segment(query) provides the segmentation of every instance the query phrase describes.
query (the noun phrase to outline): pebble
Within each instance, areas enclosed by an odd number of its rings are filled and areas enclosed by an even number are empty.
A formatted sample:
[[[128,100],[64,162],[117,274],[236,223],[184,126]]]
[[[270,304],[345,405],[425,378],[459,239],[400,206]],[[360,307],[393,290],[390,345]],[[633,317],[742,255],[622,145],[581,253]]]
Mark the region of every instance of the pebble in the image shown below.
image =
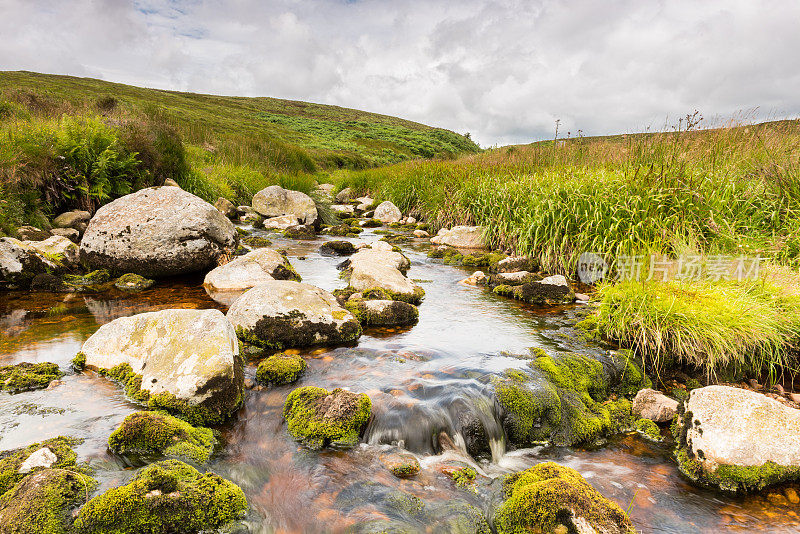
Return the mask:
[[[800,503],[800,497],[797,492],[794,488],[785,488],[784,493],[788,501],[793,504],[797,504]]]
[[[588,302],[590,300],[590,296],[585,294],[579,293],[575,293],[575,298],[579,301],[584,301]]]

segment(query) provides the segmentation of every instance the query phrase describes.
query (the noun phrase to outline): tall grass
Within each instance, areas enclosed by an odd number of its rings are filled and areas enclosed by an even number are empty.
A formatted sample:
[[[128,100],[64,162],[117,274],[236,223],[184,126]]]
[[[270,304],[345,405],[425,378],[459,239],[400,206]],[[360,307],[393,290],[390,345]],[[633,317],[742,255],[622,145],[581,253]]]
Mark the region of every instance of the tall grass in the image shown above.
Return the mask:
[[[651,282],[643,283],[631,281],[614,284],[606,283],[599,287],[596,295],[599,305],[584,325],[635,350],[653,370],[659,371],[677,364],[698,368],[712,378],[723,369],[728,377],[744,373],[757,376],[765,371],[772,380],[785,371],[796,373],[796,357],[800,339],[800,296],[766,280],[742,283],[698,281]],[[796,287],[799,281],[796,273],[792,285]]]
[[[614,137],[602,139],[581,139],[502,148],[452,161],[416,161],[383,168],[345,173],[339,176],[341,184],[394,201],[403,211],[416,212],[434,225],[478,224],[486,227],[491,245],[538,257],[544,267],[554,272],[573,273],[579,253],[588,251],[608,254],[611,259],[620,255],[655,252],[675,255],[689,250],[704,253],[764,254],[784,262],[797,262],[800,246],[800,132],[796,120],[769,125]]]

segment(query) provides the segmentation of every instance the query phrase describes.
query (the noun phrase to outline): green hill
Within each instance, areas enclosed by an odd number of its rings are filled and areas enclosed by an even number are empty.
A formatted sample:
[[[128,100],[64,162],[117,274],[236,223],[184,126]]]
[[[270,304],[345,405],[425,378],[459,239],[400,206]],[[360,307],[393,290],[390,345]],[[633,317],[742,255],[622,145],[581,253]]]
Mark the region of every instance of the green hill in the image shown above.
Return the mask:
[[[394,117],[333,106],[270,98],[233,97],[148,89],[93,79],[25,72],[0,72],[0,188],[13,198],[3,206],[3,227],[41,220],[41,215],[72,207],[90,208],[138,187],[175,179],[185,188],[211,201],[222,195],[236,202],[246,203],[257,190],[274,182],[308,190],[311,183],[338,169],[364,169],[421,158],[452,158],[461,154],[481,151],[467,136]]]

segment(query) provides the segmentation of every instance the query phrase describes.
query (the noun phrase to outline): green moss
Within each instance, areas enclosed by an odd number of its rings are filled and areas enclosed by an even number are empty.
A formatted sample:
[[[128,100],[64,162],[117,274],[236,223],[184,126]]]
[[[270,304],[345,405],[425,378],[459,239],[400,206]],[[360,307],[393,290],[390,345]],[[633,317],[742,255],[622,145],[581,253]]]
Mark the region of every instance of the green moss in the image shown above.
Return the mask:
[[[380,220],[373,218],[369,219],[365,219],[364,224],[361,226],[364,228],[375,228],[383,226],[383,224]]]
[[[60,379],[63,375],[57,364],[45,362],[35,364],[23,362],[18,364],[0,367],[0,389],[14,393],[46,388],[52,381]]]
[[[322,388],[308,386],[293,390],[287,398],[283,411],[290,434],[297,440],[312,448],[318,449],[326,446],[351,447],[358,443],[362,431],[371,415],[371,401],[366,394],[355,394],[338,388],[330,392]]]
[[[113,285],[118,289],[126,291],[139,291],[147,289],[155,285],[155,280],[149,279],[133,273],[127,273],[118,278]]]
[[[83,275],[64,275],[64,282],[70,286],[81,287],[98,285],[106,283],[111,280],[111,273],[106,269],[99,269]]]
[[[238,486],[212,473],[202,474],[192,467],[178,460],[165,460],[151,465],[141,470],[130,484],[111,489],[92,499],[82,508],[74,525],[74,531],[79,534],[119,534],[176,532],[185,533],[216,529],[240,517],[247,509],[247,503],[243,492]]]
[[[510,441],[515,444],[528,445],[547,440],[550,436],[560,425],[562,412],[561,401],[555,387],[546,382],[535,383],[532,387],[527,384],[529,378],[524,374],[515,370],[507,370],[505,379],[500,380],[495,383],[495,394],[498,401],[505,413],[503,424]]]
[[[262,248],[271,246],[274,243],[269,239],[262,236],[256,236],[250,235],[241,239],[241,243],[242,243],[252,248]]]
[[[131,398],[139,402],[147,402],[151,396],[149,392],[141,389],[141,376],[135,373],[129,364],[125,363],[116,366],[110,369],[102,369],[98,370],[99,374],[103,375],[120,382],[123,386],[127,395]]]
[[[236,332],[240,339],[250,344],[277,351],[295,347],[304,347],[323,344],[347,343],[356,340],[362,333],[361,325],[354,318],[347,319],[348,313],[340,317],[348,320],[338,325],[334,323],[322,321],[316,322],[311,320],[302,312],[296,309],[289,312],[272,316],[266,316],[258,320],[251,330],[247,330],[240,327],[236,327]]]
[[[210,428],[196,428],[184,421],[163,413],[146,411],[135,413],[127,417],[122,423],[110,436],[108,442],[110,450],[118,454],[127,455],[161,455],[178,458],[198,464],[203,464],[207,462],[218,442]]]
[[[413,305],[406,302],[398,301],[393,301],[379,312],[370,310],[363,300],[349,300],[344,304],[345,308],[353,314],[363,326],[384,326],[407,325],[414,324],[418,321],[419,313],[418,309]]]
[[[662,437],[660,429],[656,423],[649,419],[643,418],[636,421],[635,426],[636,431],[643,436],[653,441],[662,441]]]
[[[84,353],[78,352],[71,362],[74,369],[79,372],[85,370],[86,361],[86,357]]]
[[[565,532],[577,532],[572,515],[589,523],[597,532],[625,532],[634,534],[635,530],[629,518],[617,504],[601,495],[575,470],[547,461],[521,473],[507,477],[504,485],[507,498],[499,507],[494,518],[495,524],[498,534],[528,534],[532,532],[554,533],[560,524],[566,527]]]
[[[140,403],[145,403],[152,409],[165,411],[180,417],[193,425],[200,426],[211,426],[223,423],[243,402],[243,395],[235,403],[236,408],[230,413],[221,413],[207,406],[192,404],[183,399],[179,399],[169,392],[162,392],[152,396],[149,391],[141,389],[142,377],[133,371],[129,364],[124,363],[118,365],[111,369],[98,369],[99,373],[120,382],[123,386],[128,397]]]
[[[451,478],[453,479],[457,486],[465,488],[471,487],[477,477],[477,473],[472,467],[466,466],[451,473]]]
[[[96,480],[85,474],[75,471],[63,469],[45,469],[26,477],[15,486],[0,497],[0,531],[6,534],[66,534],[71,526],[72,520],[70,510],[85,502],[96,484]]]
[[[19,473],[20,467],[29,456],[43,447],[47,447],[57,458],[56,462],[50,467],[54,469],[65,469],[79,471],[84,471],[76,466],[77,456],[72,447],[82,442],[82,440],[66,437],[57,437],[33,444],[22,449],[0,453],[0,496],[24,478],[26,474]],[[37,472],[38,468],[31,472]]]
[[[147,402],[149,407],[156,410],[163,410],[179,416],[190,424],[198,426],[211,426],[221,424],[227,420],[230,415],[238,409],[243,403],[243,396],[240,394],[239,398],[235,404],[236,408],[231,413],[223,414],[208,407],[200,405],[191,404],[182,399],[179,399],[172,394],[167,392],[163,392],[155,395],[150,395]]]
[[[258,365],[256,376],[257,380],[264,384],[285,385],[297,381],[306,369],[307,365],[304,359],[298,355],[277,354],[269,357]]]

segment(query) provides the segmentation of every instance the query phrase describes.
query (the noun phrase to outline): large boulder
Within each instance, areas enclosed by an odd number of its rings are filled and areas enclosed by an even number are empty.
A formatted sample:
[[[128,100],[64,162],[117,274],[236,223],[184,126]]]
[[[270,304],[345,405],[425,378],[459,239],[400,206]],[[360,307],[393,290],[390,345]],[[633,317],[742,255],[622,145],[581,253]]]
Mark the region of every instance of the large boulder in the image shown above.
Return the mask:
[[[445,245],[461,249],[476,249],[485,248],[484,229],[479,226],[455,226],[450,229],[441,229],[437,235],[431,239],[431,243],[438,245]]]
[[[371,415],[371,400],[365,393],[357,394],[340,388],[330,391],[317,387],[308,386],[293,390],[286,399],[283,411],[289,432],[295,439],[314,449],[330,446],[341,448],[354,446],[358,443],[361,434]]]
[[[99,209],[90,222],[81,242],[81,258],[94,268],[105,268],[120,272],[132,272],[148,277],[168,276],[205,270],[216,264],[219,256],[230,253],[235,249],[239,237],[232,223],[212,205],[178,187],[155,187],[141,190],[115,200]]]
[[[359,292],[364,292],[377,289],[381,290],[392,300],[399,300],[414,304],[419,304],[424,294],[424,290],[409,279],[403,274],[411,264],[401,253],[371,249],[362,249],[351,257],[349,265],[350,273],[349,284],[352,289]]]
[[[791,480],[800,480],[800,410],[792,408],[762,394],[747,390],[725,386],[714,385],[692,390],[677,419],[678,443],[677,457],[682,472],[700,484],[714,486],[726,491],[740,493],[760,490],[768,485]]]
[[[678,401],[670,398],[658,391],[648,388],[638,391],[633,401],[632,408],[634,415],[640,418],[649,419],[655,422],[665,422],[670,421],[676,416],[678,405]]]
[[[260,248],[241,256],[237,257],[231,261],[210,271],[205,277],[203,286],[209,295],[215,300],[226,305],[230,305],[245,291],[263,282],[274,280],[294,280],[299,281],[300,277],[292,267],[287,258],[270,248]]]
[[[385,223],[399,222],[402,218],[402,214],[398,207],[389,201],[384,201],[376,207],[373,217]]]
[[[275,184],[262,190],[255,194],[252,201],[252,207],[261,215],[268,218],[289,215],[296,217],[301,224],[313,224],[317,219],[318,215],[314,199],[299,191],[287,190]]]
[[[139,400],[147,399],[150,406],[179,413],[193,424],[213,424],[224,420],[239,408],[243,400],[243,366],[234,329],[219,310],[186,310],[172,309],[119,318],[100,327],[83,345],[81,351],[87,367],[100,370],[125,383],[129,394]]]
[[[358,321],[351,313],[340,306],[335,297],[326,291],[311,285],[292,281],[273,280],[262,283],[247,291],[232,304],[227,314],[229,320],[242,340],[255,345],[281,350],[287,348],[326,344],[346,343],[356,340],[361,334],[361,328]]]
[[[0,241],[0,287],[13,288],[28,287],[31,281],[36,275],[45,273],[50,271],[57,270],[58,266],[43,256],[29,244],[10,237],[2,237]]]
[[[596,490],[575,470],[552,462],[544,462],[523,472],[506,477],[503,486],[505,500],[499,507],[494,515],[495,527],[498,533],[503,534],[530,532],[567,532],[581,534],[635,534],[636,530],[627,515],[618,504],[606,498]]]
[[[41,255],[62,265],[74,266],[78,264],[80,259],[80,249],[76,244],[66,237],[54,235],[42,241],[27,241],[25,243],[34,249]]]

